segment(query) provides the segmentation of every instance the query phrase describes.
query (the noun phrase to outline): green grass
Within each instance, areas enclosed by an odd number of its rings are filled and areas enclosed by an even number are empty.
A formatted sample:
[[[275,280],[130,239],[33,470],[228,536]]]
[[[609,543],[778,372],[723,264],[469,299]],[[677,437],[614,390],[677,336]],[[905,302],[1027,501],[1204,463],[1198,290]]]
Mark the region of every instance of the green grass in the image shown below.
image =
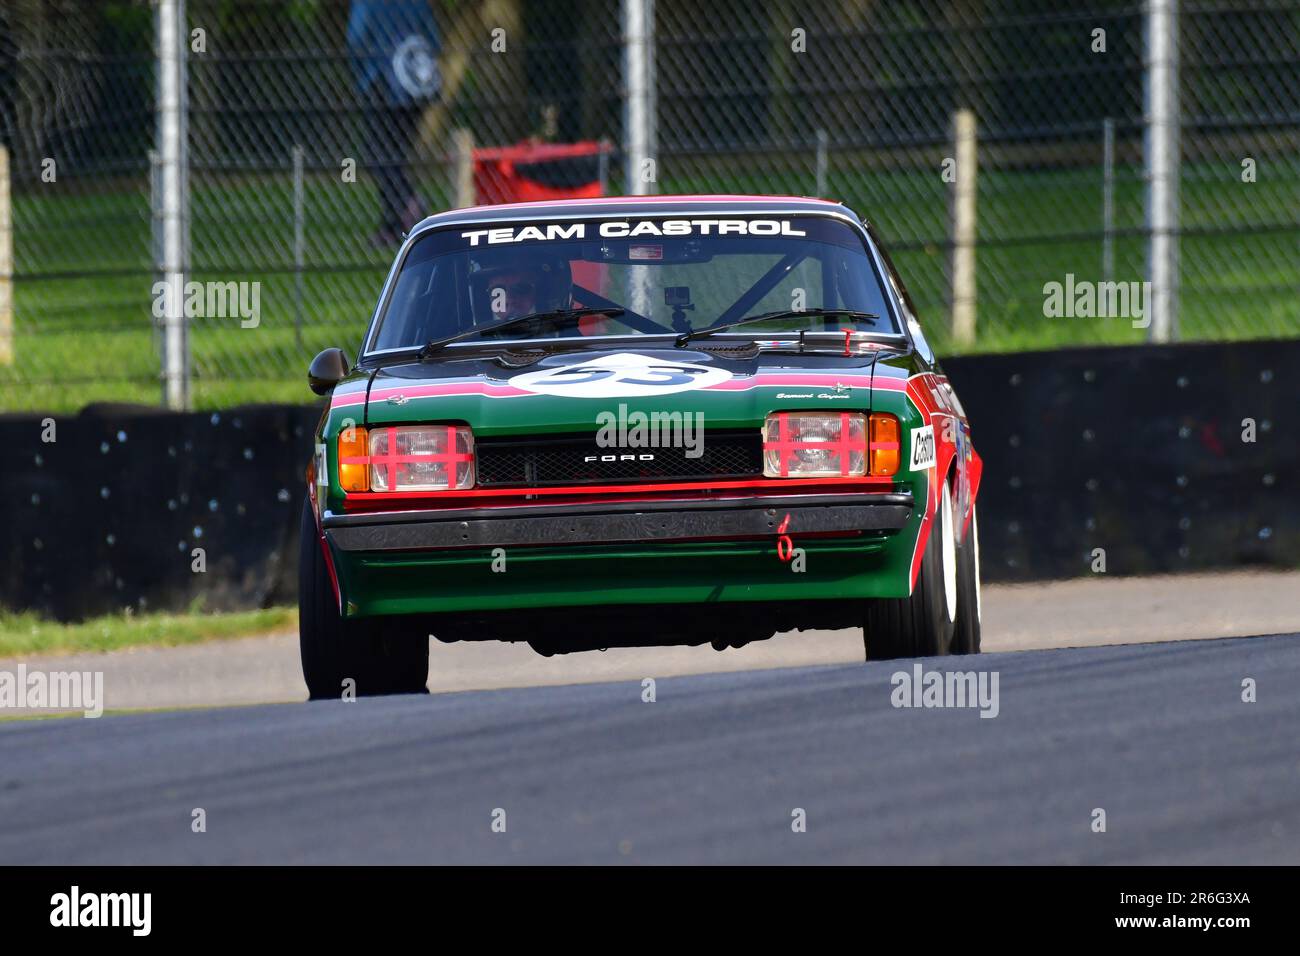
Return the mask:
[[[977,300],[978,326],[974,352],[1002,352],[1077,346],[1135,344],[1147,338],[1126,319],[1055,319],[1043,317],[1043,285],[1073,273],[1078,280],[1102,281],[1102,178],[1099,166],[1037,172],[981,169],[978,190]],[[1241,183],[1239,160],[1184,165],[1181,189],[1182,228],[1180,337],[1185,340],[1223,340],[1300,335],[1300,158],[1271,158],[1267,174],[1254,183]],[[947,187],[936,173],[835,171],[833,157],[826,195],[843,201],[879,229],[918,306],[928,337],[941,355],[959,351],[947,332]],[[1114,281],[1143,281],[1145,270],[1144,189],[1139,170],[1119,167],[1114,187]],[[765,174],[683,177],[663,186],[663,192],[719,191],[812,194],[815,186],[807,163],[795,170],[768,169]]]
[[[108,615],[75,623],[61,623],[42,618],[31,612],[18,613],[0,610],[0,658],[21,656],[110,651],[133,646],[181,646],[211,639],[228,638],[290,630],[296,626],[296,609],[278,607],[254,611],[214,614],[198,612]]]
[[[205,173],[192,196],[193,279],[261,282],[261,325],[244,330],[236,317],[196,319],[191,326],[193,401],[199,409],[266,401],[309,401],[304,368],[314,353],[333,344],[354,352],[392,255],[369,245],[378,203],[367,177],[346,185],[329,175],[307,178],[306,273],[299,301],[291,268],[291,196],[287,177],[220,177]],[[0,368],[0,410],[74,410],[91,401],[160,402],[159,336],[153,325],[149,211],[144,183],[129,182],[94,192],[50,185],[15,195],[16,364]],[[1077,279],[1101,280],[1101,176],[1097,167],[1040,171],[982,170],[979,188],[978,353],[1142,342],[1146,333],[1125,319],[1051,319],[1043,317],[1043,285],[1073,272]],[[1181,337],[1186,340],[1282,337],[1300,333],[1300,157],[1274,157],[1262,164],[1258,183],[1241,184],[1237,162],[1190,164],[1184,168]],[[826,190],[878,225],[917,302],[929,336],[941,355],[957,351],[946,332],[946,186],[936,172],[843,170],[833,155]],[[808,156],[719,161],[662,158],[660,192],[812,193]],[[1120,168],[1115,191],[1114,280],[1141,281],[1144,271],[1143,188],[1138,169]],[[443,183],[430,179],[423,191],[436,200]]]

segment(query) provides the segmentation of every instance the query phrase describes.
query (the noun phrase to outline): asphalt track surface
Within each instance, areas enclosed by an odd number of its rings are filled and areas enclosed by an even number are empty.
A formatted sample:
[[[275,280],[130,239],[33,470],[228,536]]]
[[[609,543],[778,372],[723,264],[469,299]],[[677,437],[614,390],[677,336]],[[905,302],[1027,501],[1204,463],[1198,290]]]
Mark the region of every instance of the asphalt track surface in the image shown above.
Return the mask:
[[[973,709],[893,708],[891,675],[913,662],[877,662],[661,678],[649,704],[638,681],[435,694],[426,696],[11,722],[0,725],[0,864],[277,863],[1295,863],[1300,860],[1300,635],[1011,652],[925,662],[925,667],[997,671],[1000,713],[988,720]],[[206,810],[206,833],[191,832],[193,809]],[[1256,681],[1258,701],[1242,702],[1243,679]],[[1092,831],[1095,808],[1106,811],[1106,833]],[[796,807],[806,812],[806,833],[791,829]],[[497,809],[505,811],[505,833],[492,831]]]
[[[997,652],[1300,632],[1300,571],[1186,573],[1159,577],[1091,577],[1085,579],[983,588],[983,649]],[[522,643],[431,641],[429,688],[433,693],[624,681],[748,670],[858,663],[864,658],[860,629],[790,633],[719,653],[707,647],[620,648],[544,658]],[[0,671],[14,673],[21,662],[29,670],[103,672],[104,706],[112,711],[225,706],[306,700],[296,633],[205,642],[178,647],[146,646],[108,652],[0,660]],[[40,712],[0,708],[0,718],[44,715]]]

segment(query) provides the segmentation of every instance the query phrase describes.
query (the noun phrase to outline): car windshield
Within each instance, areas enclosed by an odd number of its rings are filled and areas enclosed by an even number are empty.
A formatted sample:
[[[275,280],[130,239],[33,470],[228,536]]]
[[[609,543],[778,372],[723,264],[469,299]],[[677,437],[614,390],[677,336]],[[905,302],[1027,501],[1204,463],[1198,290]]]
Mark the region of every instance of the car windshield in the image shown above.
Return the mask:
[[[741,327],[734,332],[757,337],[780,330],[834,331],[844,329],[898,334],[879,276],[858,232],[842,221],[818,217],[762,218],[686,218],[658,217],[460,226],[434,231],[410,244],[366,351],[412,349],[453,336],[499,340],[620,335],[678,335],[768,312],[842,310],[874,316],[791,315]],[[583,309],[623,310],[615,315],[549,314]],[[528,316],[537,317],[494,331],[489,327]]]

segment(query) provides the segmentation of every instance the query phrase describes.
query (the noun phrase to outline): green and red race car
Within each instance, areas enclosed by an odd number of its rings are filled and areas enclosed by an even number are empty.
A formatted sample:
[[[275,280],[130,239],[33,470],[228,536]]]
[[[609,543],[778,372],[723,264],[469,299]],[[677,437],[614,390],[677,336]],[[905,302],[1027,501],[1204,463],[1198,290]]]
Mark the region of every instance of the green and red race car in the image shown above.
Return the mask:
[[[842,204],[800,197],[686,196],[593,199],[461,209],[427,218],[403,241],[353,366],[340,348],[321,352],[308,371],[313,391],[331,396],[317,432],[301,534],[300,635],[304,675],[312,697],[419,692],[427,681],[429,639],[526,641],[542,655],[610,647],[710,643],[719,650],[793,630],[863,627],[867,659],[978,652],[980,644],[979,552],[975,501],[982,469],[962,406],[925,340],[906,289],[872,230]]]

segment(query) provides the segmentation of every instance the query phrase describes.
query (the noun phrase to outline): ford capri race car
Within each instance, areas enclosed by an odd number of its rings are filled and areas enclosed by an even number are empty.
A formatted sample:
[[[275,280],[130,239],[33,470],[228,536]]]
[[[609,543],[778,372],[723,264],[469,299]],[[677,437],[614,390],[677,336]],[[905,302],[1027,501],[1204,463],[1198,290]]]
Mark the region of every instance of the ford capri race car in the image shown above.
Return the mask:
[[[710,644],[720,650],[796,629],[863,627],[867,659],[979,652],[980,642],[979,548],[975,503],[982,468],[963,409],[922,334],[906,289],[871,229],[842,204],[810,199],[723,196],[601,199],[493,206],[451,211],[425,219],[405,238],[352,367],[341,349],[322,351],[308,371],[312,390],[331,396],[317,432],[301,529],[300,634],[303,671],[312,697],[422,691],[427,680],[429,639],[526,641],[542,655],[633,645]]]

